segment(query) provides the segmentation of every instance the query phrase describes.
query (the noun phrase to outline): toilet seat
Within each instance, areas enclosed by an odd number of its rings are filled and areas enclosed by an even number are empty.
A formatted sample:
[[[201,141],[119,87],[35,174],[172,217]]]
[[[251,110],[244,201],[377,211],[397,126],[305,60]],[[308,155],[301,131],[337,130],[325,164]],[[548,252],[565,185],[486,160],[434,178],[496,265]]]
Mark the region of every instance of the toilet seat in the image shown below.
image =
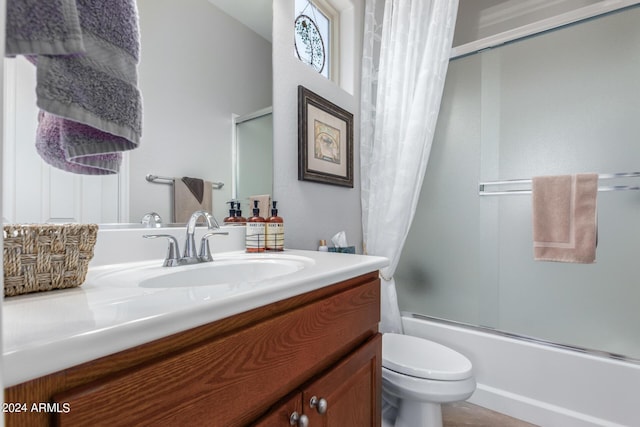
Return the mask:
[[[419,378],[446,381],[456,381],[468,379],[472,376],[472,364],[468,359],[459,353],[445,346],[422,338],[406,335],[390,333],[384,333],[383,337],[382,352],[382,366],[388,369],[406,375]]]

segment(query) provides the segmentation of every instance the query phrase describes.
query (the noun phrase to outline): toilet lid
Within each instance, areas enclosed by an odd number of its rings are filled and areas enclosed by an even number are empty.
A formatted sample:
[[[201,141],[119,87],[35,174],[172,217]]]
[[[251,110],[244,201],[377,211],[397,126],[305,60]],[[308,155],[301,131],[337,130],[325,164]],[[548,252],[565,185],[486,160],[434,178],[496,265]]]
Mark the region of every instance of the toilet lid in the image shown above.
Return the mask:
[[[384,333],[383,337],[382,354],[382,365],[386,368],[403,374],[426,379],[443,380],[453,381],[466,379],[472,376],[472,366],[470,361],[459,353],[443,345],[424,339],[412,336],[389,333]]]

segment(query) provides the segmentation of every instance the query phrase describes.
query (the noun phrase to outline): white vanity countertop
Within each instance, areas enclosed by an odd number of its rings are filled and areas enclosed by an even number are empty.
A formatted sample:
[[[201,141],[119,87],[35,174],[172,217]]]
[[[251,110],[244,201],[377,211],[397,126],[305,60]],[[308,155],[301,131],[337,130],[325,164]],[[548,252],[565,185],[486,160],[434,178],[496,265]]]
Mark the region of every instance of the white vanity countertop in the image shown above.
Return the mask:
[[[306,267],[294,273],[263,281],[238,285],[186,286],[156,289],[127,285],[105,285],[104,280],[114,268],[139,267],[143,269],[161,265],[162,260],[147,261],[90,268],[86,282],[78,288],[39,293],[7,298],[3,304],[3,381],[5,387],[14,385],[173,334],[316,289],[382,268],[388,264],[387,258],[347,254],[292,250],[286,250],[280,254],[286,257],[301,257],[311,261]],[[214,259],[235,255],[230,253],[214,254]],[[264,256],[277,257],[278,254],[269,253]]]

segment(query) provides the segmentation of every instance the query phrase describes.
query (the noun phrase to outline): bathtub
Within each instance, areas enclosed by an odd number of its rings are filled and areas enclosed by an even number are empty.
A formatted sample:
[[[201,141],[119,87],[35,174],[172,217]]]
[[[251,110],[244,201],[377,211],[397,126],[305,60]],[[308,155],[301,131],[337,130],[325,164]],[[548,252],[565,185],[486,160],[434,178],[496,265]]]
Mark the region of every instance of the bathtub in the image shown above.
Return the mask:
[[[469,402],[545,427],[575,427],[598,426],[627,427],[640,426],[640,364],[582,352],[457,324],[410,313],[403,313],[403,327],[406,334],[425,338],[438,342],[462,353],[472,361],[478,388]]]

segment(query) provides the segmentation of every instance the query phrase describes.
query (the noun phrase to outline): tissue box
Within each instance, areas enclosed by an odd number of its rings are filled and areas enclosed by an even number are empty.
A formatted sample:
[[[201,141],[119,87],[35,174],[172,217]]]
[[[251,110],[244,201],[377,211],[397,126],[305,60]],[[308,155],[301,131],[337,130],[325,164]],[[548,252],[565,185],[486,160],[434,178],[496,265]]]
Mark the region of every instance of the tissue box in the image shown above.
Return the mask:
[[[329,252],[346,253],[355,254],[355,246],[348,246],[346,247],[329,247],[328,250]]]

